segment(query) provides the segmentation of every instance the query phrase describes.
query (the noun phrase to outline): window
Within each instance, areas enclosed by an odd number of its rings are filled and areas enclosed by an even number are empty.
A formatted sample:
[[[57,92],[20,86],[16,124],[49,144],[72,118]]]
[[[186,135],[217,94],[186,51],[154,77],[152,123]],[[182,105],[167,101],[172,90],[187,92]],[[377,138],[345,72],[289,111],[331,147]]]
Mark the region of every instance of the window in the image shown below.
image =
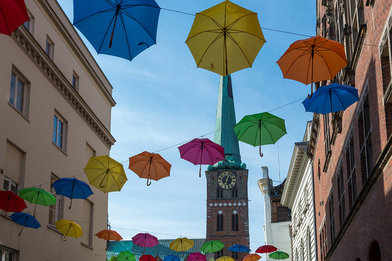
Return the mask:
[[[353,137],[351,133],[349,136],[349,140],[348,145],[346,148],[346,152],[345,156],[346,158],[346,166],[347,170],[346,171],[348,187],[348,191],[349,209],[351,210],[356,200],[357,195],[356,182],[356,170],[354,154],[354,146]]]
[[[305,260],[304,257],[305,257],[304,252],[304,245],[302,239],[301,242],[300,249],[300,253],[301,259],[299,260]]]
[[[34,17],[30,14],[32,13],[28,12],[28,16],[30,20],[27,21],[23,24],[26,29],[32,34],[33,34],[34,26]]]
[[[360,149],[361,168],[362,180],[362,184],[366,184],[365,183],[370,175],[372,170],[372,153],[371,130],[371,125],[370,121],[369,104],[368,97],[367,94],[361,107],[361,111],[358,120],[359,139]]]
[[[93,223],[94,205],[92,202],[86,199],[87,200],[83,200],[83,209],[82,224],[84,224],[84,229],[82,239],[82,245],[88,246],[88,247],[92,248],[93,233]]]
[[[223,248],[222,250],[215,252],[215,259],[219,258],[219,257],[223,256]]]
[[[380,261],[382,260],[381,255],[380,247],[377,241],[373,241],[369,249],[368,257],[368,261]]]
[[[238,231],[238,214],[236,210],[234,210],[232,216],[232,231]]]
[[[232,252],[232,258],[237,259],[238,259],[238,252]]]
[[[51,176],[51,184],[50,191],[52,194],[56,199],[56,204],[54,205],[50,205],[49,208],[49,224],[55,226],[55,222],[63,218],[64,214],[64,197],[60,195],[57,195],[55,190],[52,185],[53,185],[53,183],[59,179],[59,177],[52,173]]]
[[[384,95],[384,101],[385,119],[386,123],[387,137],[389,138],[392,133],[392,97],[391,68],[392,58],[391,60],[392,42],[392,27],[388,27],[384,33],[382,39],[386,39],[381,43],[380,55],[381,65],[382,79]]]
[[[6,191],[11,191],[15,193],[16,194],[18,194],[18,183],[13,180],[10,178],[6,176],[5,176],[3,180],[3,190]]]
[[[333,191],[332,188],[329,196],[328,199],[328,203],[329,221],[329,228],[331,244],[334,241],[335,237],[335,227],[334,218],[335,214],[334,213]]]
[[[232,198],[238,198],[238,189],[236,188],[235,187],[232,191]]]
[[[312,259],[312,246],[311,237],[310,228],[308,228],[307,231],[307,246],[308,244],[307,250],[308,250],[307,252],[308,258],[307,260],[311,261]]]
[[[327,236],[326,227],[326,223],[324,223],[321,230],[319,237],[320,237],[320,251],[321,261],[324,261],[327,253]]]
[[[52,40],[48,37],[47,36],[46,42],[45,51],[48,56],[53,60],[54,56],[54,44]]]
[[[72,80],[72,84],[73,90],[74,88],[77,92],[79,89],[79,76],[74,72],[73,71]]]
[[[344,223],[345,219],[345,196],[344,183],[343,170],[340,166],[337,177],[338,193],[339,217],[340,225],[340,227],[342,227]]]
[[[323,118],[324,120],[324,134],[325,152],[325,164],[323,169],[325,173],[327,170],[329,161],[331,153],[331,148],[330,129],[330,125],[329,114],[325,114]]]
[[[6,148],[5,166],[5,170],[2,189],[11,191],[17,194],[19,188],[19,184],[22,184],[24,176],[25,158],[25,152],[9,141],[7,141]]]
[[[223,198],[223,190],[221,188],[217,188],[217,198]]]
[[[6,248],[4,248],[0,246],[0,261],[13,261],[17,260],[16,253],[16,251]]]
[[[217,219],[217,231],[223,231],[223,211],[219,210],[218,212]]]
[[[28,111],[29,89],[29,85],[26,79],[15,69],[11,72],[10,89],[10,93],[9,104],[13,106],[16,110],[26,117],[28,116]]]
[[[53,135],[52,140],[55,145],[64,151],[65,151],[65,139],[67,124],[67,123],[62,116],[57,113],[56,112],[54,116],[53,129]]]
[[[361,27],[364,23],[364,19],[363,0],[345,0],[346,16],[346,20],[349,25],[350,25],[347,30],[351,33],[351,37],[348,36],[347,38],[351,38],[350,41],[346,41],[349,43],[350,49],[349,47],[350,52],[347,54],[349,59],[351,60],[358,38]]]

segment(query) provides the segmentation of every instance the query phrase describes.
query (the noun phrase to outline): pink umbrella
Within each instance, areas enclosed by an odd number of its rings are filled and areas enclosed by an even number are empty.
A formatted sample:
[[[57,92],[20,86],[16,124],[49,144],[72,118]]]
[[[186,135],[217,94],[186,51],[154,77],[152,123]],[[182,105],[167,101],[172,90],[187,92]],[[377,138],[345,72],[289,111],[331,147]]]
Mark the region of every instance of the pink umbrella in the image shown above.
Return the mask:
[[[148,233],[140,233],[131,238],[134,244],[144,248],[149,247],[153,247],[158,244],[158,239],[154,236]]]
[[[207,261],[206,256],[198,252],[194,252],[196,253],[192,253],[188,256],[187,261]]]
[[[200,165],[199,173],[199,177],[201,177],[201,165],[212,165],[226,158],[225,157],[224,148],[218,144],[217,144],[206,138],[204,139],[197,139],[197,138],[177,148],[179,149],[181,158],[182,158],[196,165]]]

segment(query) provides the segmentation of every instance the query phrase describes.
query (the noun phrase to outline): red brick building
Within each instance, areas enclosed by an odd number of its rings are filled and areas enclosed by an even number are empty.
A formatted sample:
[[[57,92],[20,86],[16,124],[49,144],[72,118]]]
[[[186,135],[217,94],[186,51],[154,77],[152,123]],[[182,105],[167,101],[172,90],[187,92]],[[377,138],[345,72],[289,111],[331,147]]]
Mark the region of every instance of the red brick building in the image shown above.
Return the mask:
[[[392,0],[317,0],[317,33],[330,39],[336,40],[345,45],[349,65],[339,73],[333,81],[354,86],[359,90],[360,101],[343,112],[326,115],[314,115],[313,120],[312,135],[308,150],[313,161],[314,173],[315,205],[318,260],[371,261],[392,260],[392,164],[390,160],[392,156],[392,84],[391,80],[392,46]]]

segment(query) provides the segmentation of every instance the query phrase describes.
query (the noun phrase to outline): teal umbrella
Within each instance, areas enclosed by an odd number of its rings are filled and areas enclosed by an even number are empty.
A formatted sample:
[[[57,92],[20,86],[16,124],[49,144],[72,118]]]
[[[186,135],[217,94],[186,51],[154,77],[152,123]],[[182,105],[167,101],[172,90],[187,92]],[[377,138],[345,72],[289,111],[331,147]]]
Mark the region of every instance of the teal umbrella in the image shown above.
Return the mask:
[[[261,158],[263,155],[261,152],[261,145],[271,144],[275,144],[279,139],[287,133],[284,120],[278,117],[267,112],[250,115],[245,116],[234,126],[234,130],[237,136],[238,140],[249,144],[255,146],[259,146],[259,151]]]
[[[274,259],[281,260],[289,258],[289,254],[286,253],[282,251],[276,251],[270,254],[269,255],[270,258]]]

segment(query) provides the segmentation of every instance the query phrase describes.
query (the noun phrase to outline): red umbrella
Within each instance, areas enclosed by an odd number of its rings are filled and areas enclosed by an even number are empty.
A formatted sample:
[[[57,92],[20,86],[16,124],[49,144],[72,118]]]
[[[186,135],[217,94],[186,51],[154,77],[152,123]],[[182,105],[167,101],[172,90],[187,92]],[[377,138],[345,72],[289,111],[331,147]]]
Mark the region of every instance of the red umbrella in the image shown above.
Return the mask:
[[[158,244],[158,239],[154,236],[148,233],[140,233],[131,238],[134,244],[144,248],[147,247],[153,247]]]
[[[0,209],[1,209],[7,212],[21,212],[27,207],[24,200],[20,197],[14,193],[10,191],[0,191]]]
[[[157,259],[151,255],[142,255],[139,259],[139,261],[157,261]]]
[[[24,0],[5,0],[0,2],[0,9],[1,13],[0,18],[0,33],[8,35],[11,35],[13,31],[25,22],[29,20]]]
[[[277,248],[271,245],[262,245],[264,246],[260,246],[256,251],[256,253],[268,253],[273,252],[277,250]]]
[[[199,173],[199,177],[201,177],[201,165],[212,165],[226,158],[225,157],[224,149],[221,145],[217,144],[206,138],[204,139],[197,139],[197,138],[177,148],[179,149],[181,158],[182,158],[196,165],[200,165]]]
[[[207,261],[206,256],[198,252],[194,252],[196,253],[192,253],[188,256],[187,261]]]

